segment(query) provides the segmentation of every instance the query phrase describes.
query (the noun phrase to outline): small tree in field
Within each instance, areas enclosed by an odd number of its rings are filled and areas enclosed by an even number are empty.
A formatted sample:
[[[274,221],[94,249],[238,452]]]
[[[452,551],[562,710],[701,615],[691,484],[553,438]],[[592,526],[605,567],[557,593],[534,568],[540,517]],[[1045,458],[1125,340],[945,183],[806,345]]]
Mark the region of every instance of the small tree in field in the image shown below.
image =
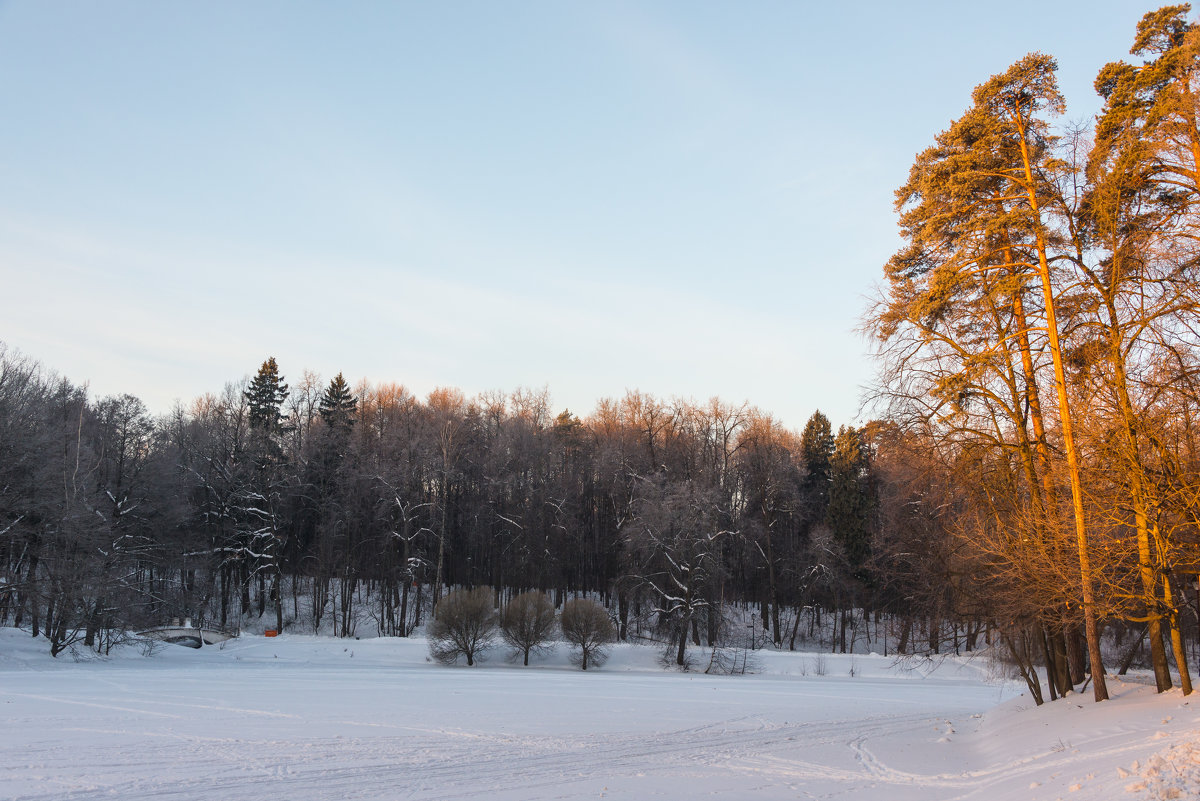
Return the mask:
[[[548,597],[540,591],[531,591],[515,596],[504,609],[500,621],[501,636],[514,651],[523,655],[524,665],[528,667],[530,653],[542,650],[547,647],[555,627],[555,618],[553,605]]]
[[[607,646],[615,640],[615,629],[605,609],[594,601],[583,599],[574,599],[564,603],[560,619],[560,624],[564,638],[579,651],[572,656],[572,662],[587,671],[589,664],[601,666],[609,655]]]
[[[474,664],[477,657],[481,657],[494,643],[496,620],[490,588],[480,587],[473,590],[462,590],[449,593],[437,603],[428,632],[430,654],[438,661],[444,664],[453,664],[460,655],[465,657],[469,666]]]

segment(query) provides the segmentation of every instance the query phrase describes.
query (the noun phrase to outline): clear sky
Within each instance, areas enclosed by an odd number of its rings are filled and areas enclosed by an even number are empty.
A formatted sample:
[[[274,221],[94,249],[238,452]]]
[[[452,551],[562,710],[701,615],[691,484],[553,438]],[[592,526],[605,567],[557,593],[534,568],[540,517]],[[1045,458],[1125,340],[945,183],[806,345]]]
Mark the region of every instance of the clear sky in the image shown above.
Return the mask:
[[[1155,5],[1130,2],[878,3],[733,2],[27,2],[0,2],[0,340],[103,395],[129,391],[158,412],[251,373],[272,354],[289,380],[304,371],[404,384],[420,397],[439,385],[467,392],[548,387],[556,407],[583,413],[632,387],[669,398],[747,400],[798,429],[816,407],[838,424],[857,419],[860,388],[872,375],[867,344],[854,330],[888,257],[898,246],[892,198],[917,153],[968,106],[972,88],[1033,49],[1057,56],[1070,119],[1087,119],[1099,106],[1090,86],[1100,65],[1127,56],[1137,20]]]

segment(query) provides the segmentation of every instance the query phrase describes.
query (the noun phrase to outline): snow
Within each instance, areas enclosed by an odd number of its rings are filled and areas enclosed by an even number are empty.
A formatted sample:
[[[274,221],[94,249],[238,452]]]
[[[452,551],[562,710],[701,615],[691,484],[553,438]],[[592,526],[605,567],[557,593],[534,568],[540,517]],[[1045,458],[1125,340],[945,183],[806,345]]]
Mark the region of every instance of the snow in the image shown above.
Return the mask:
[[[1141,682],[1109,679],[1113,700],[1096,706],[1087,694],[1035,707],[1013,682],[995,679],[986,661],[961,659],[898,664],[883,656],[758,652],[755,675],[717,676],[663,670],[657,648],[618,645],[604,668],[584,673],[570,666],[564,645],[526,669],[495,652],[481,668],[445,667],[429,662],[423,639],[346,640],[285,634],[275,638],[250,636],[197,650],[163,644],[148,658],[133,647],[105,660],[52,659],[27,633],[5,628],[0,631],[0,799],[168,798],[173,799],[534,799],[850,799],[1011,801],[1200,798],[1200,725],[1195,704],[1175,691],[1160,695]]]

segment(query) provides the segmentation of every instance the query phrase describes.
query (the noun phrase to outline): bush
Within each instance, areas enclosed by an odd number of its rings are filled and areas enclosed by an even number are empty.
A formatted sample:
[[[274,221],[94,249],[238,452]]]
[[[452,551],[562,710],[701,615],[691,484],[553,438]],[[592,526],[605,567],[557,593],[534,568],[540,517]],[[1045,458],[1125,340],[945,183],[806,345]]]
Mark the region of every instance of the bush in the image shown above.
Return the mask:
[[[431,657],[444,664],[452,664],[461,656],[466,656],[467,665],[471,665],[493,646],[496,629],[496,618],[490,588],[480,587],[473,590],[462,590],[449,593],[437,602],[427,635]]]
[[[554,631],[555,621],[553,604],[545,594],[539,591],[531,591],[515,596],[504,609],[500,621],[501,636],[508,645],[514,649],[514,654],[523,654],[524,665],[528,666],[530,653],[540,651],[548,647]]]
[[[561,615],[560,624],[564,638],[579,651],[572,656],[572,662],[587,671],[589,664],[601,666],[607,658],[608,652],[607,646],[615,640],[615,629],[605,609],[593,601],[582,599],[575,599],[564,603]]]

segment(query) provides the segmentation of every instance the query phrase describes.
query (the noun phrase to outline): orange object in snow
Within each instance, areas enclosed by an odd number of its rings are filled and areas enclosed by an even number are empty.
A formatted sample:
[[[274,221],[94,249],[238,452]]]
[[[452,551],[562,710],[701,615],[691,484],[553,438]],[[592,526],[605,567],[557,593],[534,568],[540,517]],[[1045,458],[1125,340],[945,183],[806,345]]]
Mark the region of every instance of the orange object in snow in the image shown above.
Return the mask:
[[[263,633],[265,637],[276,637],[279,633],[275,630],[267,630]]]

